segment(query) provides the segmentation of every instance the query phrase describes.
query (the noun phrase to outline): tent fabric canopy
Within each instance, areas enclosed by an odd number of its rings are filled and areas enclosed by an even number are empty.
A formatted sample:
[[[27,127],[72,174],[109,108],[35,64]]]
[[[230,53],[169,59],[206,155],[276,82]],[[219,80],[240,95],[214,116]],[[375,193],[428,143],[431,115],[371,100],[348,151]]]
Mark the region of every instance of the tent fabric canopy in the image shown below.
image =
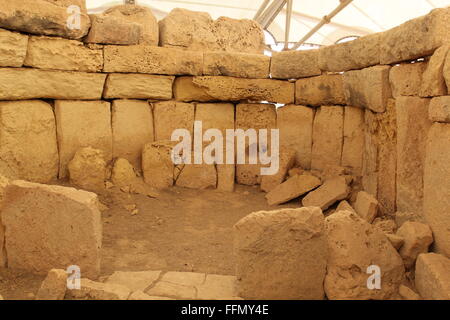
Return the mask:
[[[426,14],[434,8],[450,6],[450,0],[355,0],[342,11],[328,24],[324,26],[306,42],[317,45],[331,45],[346,37],[361,36],[390,29],[406,21]],[[174,8],[183,8],[195,11],[202,11],[207,12],[215,19],[221,16],[226,16],[237,19],[252,19],[265,0],[136,0],[137,4],[150,7],[158,19],[162,19]],[[339,5],[340,0],[294,0],[289,42],[297,42],[327,15]],[[274,21],[267,29],[277,42],[284,42],[285,30],[286,9],[284,8]],[[95,13],[100,12],[112,6],[123,3],[123,0],[87,0],[87,6],[90,12]]]

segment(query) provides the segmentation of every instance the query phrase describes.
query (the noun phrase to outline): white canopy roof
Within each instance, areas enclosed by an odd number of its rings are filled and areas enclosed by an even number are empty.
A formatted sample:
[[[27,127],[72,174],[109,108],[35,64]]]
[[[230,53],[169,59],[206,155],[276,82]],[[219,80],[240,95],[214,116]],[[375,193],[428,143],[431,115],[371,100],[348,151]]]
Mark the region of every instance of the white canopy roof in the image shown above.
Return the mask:
[[[336,16],[331,23],[323,27],[306,42],[321,45],[330,45],[343,38],[351,36],[361,36],[390,29],[406,21],[425,14],[435,8],[450,6],[450,0],[355,0]],[[208,12],[214,19],[223,16],[239,19],[245,18],[252,19],[264,0],[136,0],[137,4],[150,7],[157,18],[161,19],[173,9],[178,7],[196,11]],[[327,15],[339,5],[340,0],[294,0],[289,42],[297,42],[315,26],[323,17]],[[285,19],[286,10],[284,9],[267,29],[279,43],[284,41]],[[92,12],[100,12],[107,8],[125,2],[122,0],[87,0],[88,9]]]

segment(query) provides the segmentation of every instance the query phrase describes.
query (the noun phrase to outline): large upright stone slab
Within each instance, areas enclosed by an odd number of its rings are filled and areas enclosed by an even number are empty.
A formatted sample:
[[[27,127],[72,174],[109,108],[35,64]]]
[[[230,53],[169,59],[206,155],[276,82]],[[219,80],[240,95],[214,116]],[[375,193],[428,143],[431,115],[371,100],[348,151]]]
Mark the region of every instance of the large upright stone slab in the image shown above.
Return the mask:
[[[9,30],[0,29],[0,67],[22,67],[27,53],[28,36],[19,33],[8,31]]]
[[[103,151],[104,155],[104,161],[109,162],[112,158],[112,139],[111,118],[110,103],[105,101],[55,101],[55,109],[57,128],[58,143],[60,158],[60,164],[59,177],[63,178],[67,176],[67,164],[73,157],[78,149],[85,147],[91,147]]]
[[[82,9],[78,12],[70,11],[66,7],[54,4],[44,0],[24,0],[18,1],[0,0],[0,27],[23,32],[40,35],[59,36],[71,39],[79,39],[86,35],[90,26],[90,20],[88,15]],[[79,25],[76,24],[79,20]]]
[[[237,260],[237,292],[239,296],[248,299],[262,299],[319,300],[324,299],[323,283],[325,275],[328,255],[327,248],[327,241],[324,231],[324,217],[320,208],[310,208],[288,209],[272,211],[264,211],[253,213],[239,221],[234,227],[234,248]]]
[[[288,105],[281,108],[277,109],[277,126],[280,131],[280,150],[292,150],[296,152],[296,163],[305,169],[310,169],[311,167],[312,140],[314,115],[315,113],[314,109],[298,105]]]
[[[266,198],[270,206],[282,204],[292,200],[301,196],[320,186],[321,182],[319,178],[311,175],[295,175],[290,178],[267,193]]]
[[[389,78],[393,96],[395,98],[399,96],[417,96],[420,90],[422,84],[422,80],[423,74],[427,66],[427,62],[421,62],[419,63],[407,63],[394,66],[391,68]]]
[[[0,70],[0,100],[17,100],[40,99],[60,99],[91,100],[100,99],[102,95],[106,74],[101,74],[74,72],[69,72],[49,70],[43,70],[27,68],[4,68]]]
[[[296,103],[301,104],[314,106],[329,105],[345,105],[346,103],[343,86],[343,76],[340,74],[327,74],[320,76],[296,80]]]
[[[105,89],[103,95],[105,99],[114,99],[118,98],[123,99],[145,99],[168,100],[172,99],[172,86],[174,78],[175,77],[167,76],[140,74],[122,74],[117,73],[113,74],[109,74],[105,84]]]
[[[70,266],[77,265],[80,269],[81,275],[91,278],[96,278],[100,272],[100,261],[102,241],[102,233],[101,214],[98,208],[98,199],[95,194],[71,188],[43,185],[22,181],[14,181],[5,190],[4,206],[2,212],[2,221],[5,226],[6,248],[9,268],[25,270],[34,273],[45,274],[52,269],[66,269]]]
[[[48,103],[41,101],[18,101],[14,102],[0,102],[0,172],[4,175],[11,179],[21,179],[43,183],[47,183],[57,177],[59,160],[58,155],[58,149],[56,139],[56,127],[55,118],[52,107]]]
[[[296,79],[308,77],[322,75],[318,63],[319,50],[302,50],[300,51],[294,51],[274,52],[271,61],[271,77],[279,79]]]
[[[444,67],[448,54],[450,51],[450,45],[447,44],[437,49],[433,55],[428,62],[427,67],[423,75],[422,80],[422,84],[419,92],[421,97],[431,97],[447,95],[448,91],[444,76]]]
[[[344,108],[339,106],[322,106],[316,113],[314,120],[313,129],[312,159],[311,166],[314,169],[322,170],[328,165],[340,165],[341,163],[343,141],[344,119]]]
[[[113,149],[113,158],[122,158],[127,159],[138,171],[141,167],[141,158],[144,145],[154,141],[153,114],[149,102],[136,100],[114,100],[112,106],[112,127]]]
[[[269,56],[259,54],[255,54],[231,52],[222,52],[204,52],[203,69],[203,75],[214,76],[231,76],[241,78],[269,78],[271,59]]]
[[[183,103],[172,101],[165,101],[163,102],[157,102],[153,104],[154,123],[155,133],[155,140],[171,140],[172,134],[176,129],[187,129],[191,133],[191,137],[193,137],[193,130],[195,114],[195,108],[194,104]]]
[[[423,202],[423,213],[427,223],[429,224],[433,232],[435,242],[434,246],[436,251],[450,257],[450,239],[449,235],[450,223],[450,215],[448,214],[450,209],[450,170],[449,166],[450,160],[450,124],[434,123],[429,131],[426,143],[425,163],[424,167],[423,188],[424,201]]]
[[[175,166],[172,157],[172,150],[176,143],[166,140],[162,140],[147,144],[144,147],[142,155],[142,166],[144,179],[147,184],[156,189],[164,189],[173,186],[174,182],[174,174]]]
[[[357,176],[361,175],[363,163],[364,145],[364,110],[360,108],[352,107],[347,106],[344,110],[344,123],[343,144],[341,165],[350,169],[351,173]]]
[[[450,278],[448,270],[450,269],[450,259],[441,255],[433,253],[422,254],[417,258],[415,277],[415,285],[420,294],[424,299],[431,300],[450,300]]]

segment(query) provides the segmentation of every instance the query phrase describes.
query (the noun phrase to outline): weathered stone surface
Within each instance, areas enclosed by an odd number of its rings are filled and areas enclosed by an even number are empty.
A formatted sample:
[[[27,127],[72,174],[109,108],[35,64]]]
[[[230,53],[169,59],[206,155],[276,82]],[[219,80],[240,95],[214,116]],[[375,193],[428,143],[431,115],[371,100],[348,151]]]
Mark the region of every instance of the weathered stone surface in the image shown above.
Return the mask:
[[[330,179],[326,181],[317,189],[311,192],[305,197],[303,198],[302,203],[304,207],[314,206],[319,207],[323,210],[327,209],[336,202],[341,200],[345,200],[349,196],[351,189],[348,185],[345,177],[335,177],[337,178]]]
[[[256,54],[228,52],[205,52],[203,59],[203,75],[210,76],[229,76],[241,78],[269,78],[270,61],[270,57],[260,54]]]
[[[110,103],[103,101],[55,101],[55,111],[57,127],[57,132],[60,160],[59,178],[63,178],[67,176],[67,164],[74,156],[77,150],[84,147],[90,147],[101,150],[104,155],[104,161],[109,162],[112,158],[112,137],[111,120]]]
[[[427,63],[423,62],[418,63],[407,63],[394,66],[390,69],[389,79],[392,91],[393,97],[395,98],[399,96],[417,96],[420,90],[422,83],[422,77],[424,72],[427,67]]]
[[[269,192],[285,181],[286,176],[288,175],[288,171],[295,165],[296,157],[295,151],[289,150],[282,150],[279,154],[279,167],[278,172],[272,175],[263,175],[261,179],[261,189],[265,192]]]
[[[173,298],[178,299],[197,299],[197,287],[202,285],[205,281],[206,275],[201,273],[185,272],[168,272],[164,274],[160,281],[146,292],[148,294],[152,296],[160,296]]]
[[[159,21],[160,35],[160,45],[164,47],[170,47],[183,48],[188,50],[203,51],[220,51],[250,53],[262,54],[264,51],[264,34],[262,29],[258,23],[254,21],[245,19],[238,20],[225,17],[221,17],[215,21],[205,12],[196,12],[184,9],[176,8],[171,11],[165,18]]]
[[[395,221],[397,226],[400,227],[406,222],[410,221],[411,222],[419,222],[424,223],[425,221],[422,212],[419,214],[420,213],[408,212],[396,212],[395,215]]]
[[[328,246],[329,256],[325,281],[325,291],[328,298],[332,300],[339,299],[378,300],[389,299],[395,295],[404,278],[405,270],[400,256],[383,233],[355,214],[347,211],[342,211],[333,214],[325,219],[326,232],[328,237]],[[374,265],[380,267],[382,283],[380,290],[369,290],[368,285],[369,277],[374,273],[367,268]]]
[[[0,29],[0,67],[22,67],[27,53],[28,36],[2,29]]]
[[[97,282],[92,281],[88,279],[82,278],[81,281],[81,288],[79,289],[68,290],[67,294],[68,298],[76,300],[127,300],[130,294],[130,290],[126,287],[121,285],[116,284],[112,284]]]
[[[112,170],[111,178],[111,182],[116,186],[121,187],[119,188],[130,186],[135,183],[137,176],[132,165],[131,165],[129,161],[123,158],[118,158],[114,163]]]
[[[408,287],[404,285],[401,285],[399,288],[399,293],[401,297],[405,300],[422,300],[419,294],[418,294]]]
[[[445,61],[443,72],[445,81],[447,86],[448,92],[450,95],[450,52],[448,55],[447,53],[446,63]]]
[[[391,217],[384,216],[380,216],[382,217],[378,217],[373,220],[372,225],[384,232],[386,235],[389,234],[395,234],[397,229],[397,225],[394,219],[389,218]]]
[[[325,168],[326,165],[340,165],[341,163],[343,142],[344,120],[344,108],[337,106],[323,106],[317,111],[314,119],[313,130],[312,159],[311,168],[320,170]]]
[[[148,301],[167,300],[176,300],[174,299],[163,297],[151,296],[141,291],[135,291],[129,296],[128,300],[141,300]]]
[[[79,41],[52,37],[41,37],[33,36],[29,38],[28,49],[24,65],[35,68],[89,72],[101,72],[103,65],[103,50],[96,48],[89,48]]]
[[[435,51],[428,63],[425,72],[423,73],[422,82],[419,94],[422,97],[431,97],[447,95],[447,87],[444,76],[444,66],[447,56],[450,51],[450,45],[444,45]]]
[[[154,125],[155,131],[155,140],[171,140],[172,133],[177,129],[187,129],[193,138],[193,130],[195,115],[195,108],[194,104],[183,103],[172,101],[167,101],[165,102],[157,102],[153,104]]]
[[[128,5],[120,5],[114,6],[108,9],[104,13],[104,15],[117,17],[127,21],[136,23],[141,25],[141,34],[139,40],[139,44],[158,46],[159,40],[159,29],[157,20],[153,14],[150,8],[144,6],[132,5]]]
[[[444,96],[442,97],[436,97],[431,100],[429,107],[429,119],[434,122],[439,122],[450,123],[450,96]]]
[[[310,175],[297,175],[290,178],[286,181],[276,187],[267,194],[266,197],[269,205],[278,205],[289,201],[299,197],[316,188],[321,185],[321,181],[317,177]]]
[[[236,289],[237,278],[234,276],[230,276],[214,275],[208,274],[203,284],[197,287],[197,299],[204,300],[240,300],[241,298],[237,297],[237,287]]]
[[[315,112],[314,109],[298,105],[288,105],[277,109],[277,125],[280,135],[280,150],[290,149],[296,151],[296,164],[305,169],[311,169],[311,163],[312,142],[313,122]]]
[[[82,148],[76,151],[74,158],[68,163],[68,167],[70,182],[73,185],[84,190],[95,192],[102,192],[105,188],[105,182],[107,178],[107,164],[104,159],[103,151],[87,147],[86,148]]]
[[[91,23],[91,27],[87,36],[84,40],[87,43],[107,44],[116,45],[137,45],[141,37],[142,27],[141,25],[118,17],[101,14],[90,15]]]
[[[143,74],[109,74],[105,84],[104,97],[106,99],[113,99],[117,98],[124,99],[146,99],[169,100],[172,98],[172,85],[175,77]]]
[[[431,229],[428,225],[417,222],[405,222],[398,230],[396,234],[404,239],[404,243],[399,252],[407,269],[413,267],[419,254],[427,253],[429,247],[433,241],[433,237]]]
[[[0,216],[0,268],[6,267],[7,261],[6,253],[4,245],[5,243],[5,232],[4,227],[1,220],[1,213]],[[0,176],[0,205],[1,207],[3,203],[4,191],[5,187],[9,184],[9,180],[3,176],[1,174]]]
[[[234,248],[237,259],[238,296],[248,299],[314,299],[319,300],[324,298],[323,281],[325,276],[327,260],[327,241],[324,231],[324,216],[319,208],[300,208],[298,209],[287,209],[267,212],[263,211],[254,213],[240,220],[234,227]]]
[[[176,181],[176,185],[182,187],[193,189],[216,189],[217,185],[217,173],[216,169],[214,165],[204,164],[186,164],[179,175]]]
[[[344,110],[343,146],[342,153],[341,165],[349,169],[351,173],[357,176],[361,175],[363,163],[364,145],[365,142],[364,135],[365,128],[364,123],[364,110],[360,108],[347,106]]]
[[[206,102],[217,101],[219,100],[209,95],[202,87],[197,86],[193,83],[194,78],[189,76],[182,76],[176,78],[174,82],[173,91],[174,97],[177,101],[190,102],[194,101],[199,102]]]
[[[58,176],[58,149],[56,141],[56,130],[55,117],[51,106],[43,101],[17,101],[15,102],[0,102],[0,172],[7,177],[11,179],[23,179],[36,182],[47,183]]]
[[[450,10],[446,8],[432,10],[429,14],[409,21],[401,25],[383,33],[381,37],[381,45],[380,49],[381,55],[380,60],[381,64],[391,64],[403,61],[412,60],[430,55],[438,48],[444,44],[450,42],[450,36],[448,32],[450,25]]]
[[[352,212],[356,214],[356,212],[354,208],[350,205],[348,201],[344,200],[340,202],[336,209],[336,212],[343,211],[348,211]]]
[[[318,63],[319,50],[302,50],[300,51],[292,51],[274,52],[271,61],[271,77],[279,79],[296,79],[308,77],[322,75]]]
[[[69,12],[65,7],[57,5],[41,0],[28,0],[14,1],[2,0],[0,3],[0,27],[4,28],[33,34],[55,36],[59,36],[72,39],[79,39],[87,34],[90,26],[90,20],[88,15],[80,10],[77,17],[76,12]],[[79,26],[76,25],[79,18]],[[73,27],[69,28],[70,23]]]
[[[116,271],[110,276],[108,278],[105,282],[107,284],[120,285],[126,287],[132,291],[144,291],[157,281],[160,276],[161,271],[150,271],[132,272],[128,272]]]
[[[133,100],[114,100],[112,107],[112,127],[113,149],[113,157],[127,159],[137,170],[141,170],[142,155],[143,145],[154,141],[153,114],[149,103],[145,101]]]
[[[103,71],[110,73],[114,72],[125,73],[141,73],[171,75],[201,75],[203,70],[203,53],[192,51],[143,45],[137,45],[135,46],[105,46],[104,51],[104,67]]]
[[[394,248],[398,251],[403,245],[405,240],[401,237],[393,234],[386,234],[386,236],[391,243]]]
[[[396,101],[397,125],[397,210],[402,211],[422,212],[424,167],[427,135],[432,124],[428,117],[429,99],[423,99],[416,97],[399,97]]]
[[[424,171],[424,177],[423,181],[424,185],[423,192],[424,196],[423,207],[423,213],[427,223],[432,229],[435,241],[434,246],[435,251],[450,257],[450,239],[449,235],[450,223],[449,209],[450,211],[450,170],[449,166],[450,160],[450,144],[447,142],[450,141],[450,125],[446,124],[434,123],[431,128],[428,134]]]
[[[346,101],[344,93],[343,80],[343,76],[340,74],[328,74],[320,76],[296,80],[296,103],[299,104],[315,106],[330,105],[345,105]]]
[[[86,0],[43,0],[52,3],[59,6],[66,7],[66,8],[73,5],[78,6],[81,10],[81,12],[85,12],[87,11],[86,6]]]
[[[70,72],[24,68],[4,68],[0,70],[0,100],[18,100],[37,99],[41,98],[48,99],[64,99],[93,100],[101,98],[106,77],[106,74],[99,74],[76,72]]]
[[[448,271],[450,270],[450,259],[442,255],[431,253],[419,255],[416,265],[415,278],[415,285],[420,294],[424,299],[431,300],[450,300],[450,275]]]
[[[33,273],[46,274],[50,269],[58,268],[66,270],[70,266],[75,265],[79,266],[83,275],[87,277],[94,278],[98,276],[100,271],[100,260],[102,240],[102,231],[101,214],[98,208],[98,199],[95,194],[66,187],[42,185],[18,180],[10,183],[5,190],[4,204],[2,212],[2,221],[5,227],[7,259],[9,268],[26,270]]]
[[[53,269],[49,271],[47,276],[42,283],[38,291],[36,296],[36,300],[63,300],[66,292],[67,284],[67,277],[68,275],[66,271],[61,269]]]
[[[175,166],[172,160],[172,149],[176,143],[166,140],[162,140],[147,144],[144,147],[142,155],[142,167],[144,179],[147,184],[155,188],[160,189],[171,187],[174,182],[174,172]]]
[[[354,206],[356,213],[362,218],[368,222],[372,223],[378,214],[378,202],[376,198],[364,191],[360,191],[357,195],[356,202],[355,200]]]
[[[344,73],[344,92],[347,104],[348,105],[358,107],[364,107],[376,112],[385,112],[388,99],[392,97],[392,94],[389,82],[389,78],[390,66],[377,66],[359,70],[351,71]]]

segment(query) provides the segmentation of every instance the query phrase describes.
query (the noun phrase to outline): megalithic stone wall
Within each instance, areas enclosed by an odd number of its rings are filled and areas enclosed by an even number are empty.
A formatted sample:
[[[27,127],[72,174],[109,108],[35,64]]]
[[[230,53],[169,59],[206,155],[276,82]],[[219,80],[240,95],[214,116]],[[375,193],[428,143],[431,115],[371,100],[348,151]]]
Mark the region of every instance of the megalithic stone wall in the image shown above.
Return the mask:
[[[448,212],[450,208],[449,164],[450,96],[450,8],[439,9],[387,31],[345,43],[307,51],[274,53],[271,57],[264,55],[264,32],[254,21],[223,18],[214,21],[208,14],[176,9],[158,24],[149,10],[138,6],[116,6],[93,20],[104,21],[91,28],[91,20],[86,13],[84,1],[44,0],[0,1],[0,173],[9,178],[44,182],[67,177],[67,165],[78,149],[88,146],[102,150],[108,162],[118,157],[128,159],[138,171],[144,166],[144,175],[150,183],[157,167],[165,167],[163,186],[179,185],[213,187],[231,191],[235,182],[250,185],[259,184],[261,164],[188,168],[183,174],[183,167],[169,166],[153,150],[164,148],[164,156],[170,155],[172,131],[181,128],[193,132],[195,120],[203,120],[205,128],[280,129],[281,153],[295,153],[295,164],[305,170],[326,170],[331,166],[340,166],[362,183],[362,188],[380,200],[381,213],[393,216],[398,210],[412,211],[426,219],[435,233],[437,251],[450,255]],[[69,3],[80,6],[79,28],[69,29],[68,19],[73,18],[67,10]],[[103,27],[115,22],[121,33],[113,34]],[[120,34],[120,43],[129,43],[134,45],[113,45]]]

